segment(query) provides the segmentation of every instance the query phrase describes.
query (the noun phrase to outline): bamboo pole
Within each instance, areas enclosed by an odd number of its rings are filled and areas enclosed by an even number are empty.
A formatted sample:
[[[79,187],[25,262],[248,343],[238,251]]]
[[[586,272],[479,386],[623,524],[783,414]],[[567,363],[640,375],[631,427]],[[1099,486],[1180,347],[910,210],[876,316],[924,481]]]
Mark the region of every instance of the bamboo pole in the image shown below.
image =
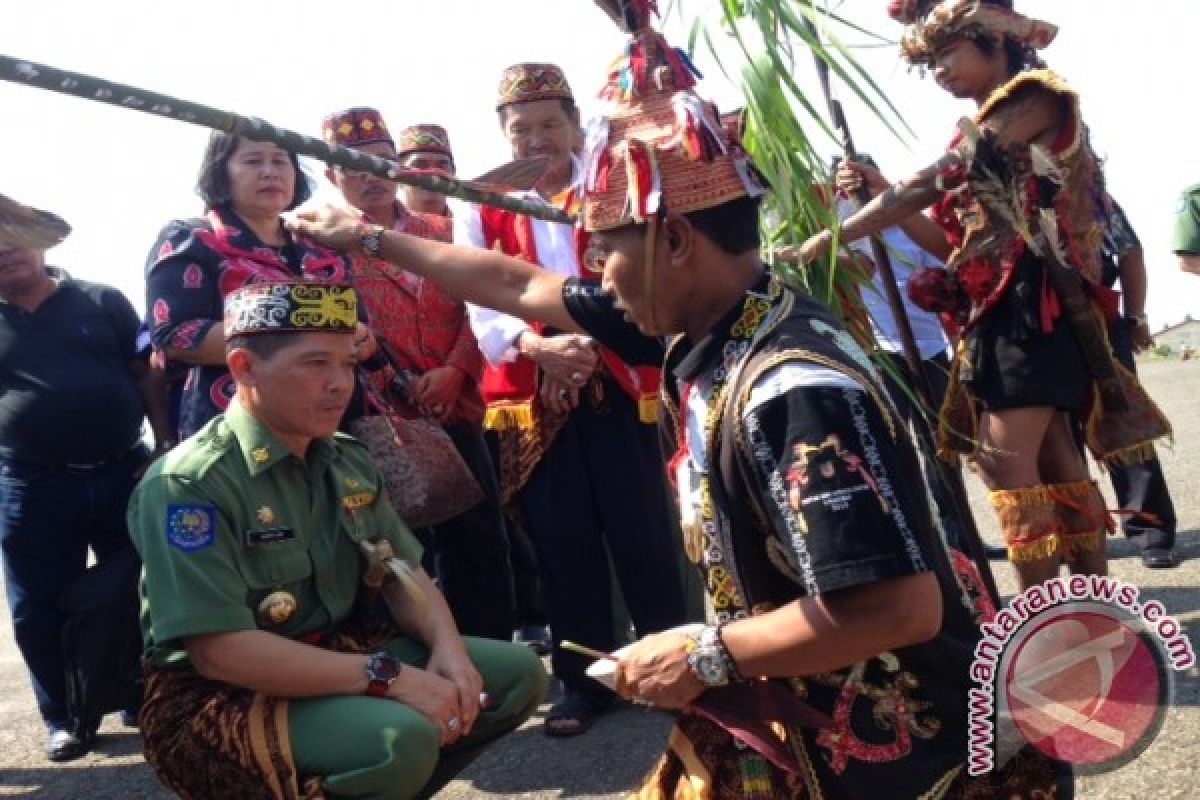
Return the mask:
[[[354,149],[327,143],[318,139],[276,126],[260,118],[245,116],[163,94],[0,54],[0,80],[163,117],[277,145],[291,152],[312,157],[328,164],[359,172],[365,172],[390,180],[474,203],[497,207],[535,218],[570,224],[575,221],[572,217],[556,207],[483,189],[458,179],[405,170],[396,163]]]

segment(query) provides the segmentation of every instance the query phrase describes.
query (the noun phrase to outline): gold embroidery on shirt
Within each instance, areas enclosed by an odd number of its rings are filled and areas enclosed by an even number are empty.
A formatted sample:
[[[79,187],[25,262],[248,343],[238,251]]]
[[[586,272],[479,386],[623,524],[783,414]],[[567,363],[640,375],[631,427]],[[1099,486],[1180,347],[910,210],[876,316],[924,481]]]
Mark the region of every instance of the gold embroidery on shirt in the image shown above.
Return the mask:
[[[363,492],[343,497],[343,503],[344,507],[349,510],[353,510],[369,506],[374,502],[376,496],[374,492]]]

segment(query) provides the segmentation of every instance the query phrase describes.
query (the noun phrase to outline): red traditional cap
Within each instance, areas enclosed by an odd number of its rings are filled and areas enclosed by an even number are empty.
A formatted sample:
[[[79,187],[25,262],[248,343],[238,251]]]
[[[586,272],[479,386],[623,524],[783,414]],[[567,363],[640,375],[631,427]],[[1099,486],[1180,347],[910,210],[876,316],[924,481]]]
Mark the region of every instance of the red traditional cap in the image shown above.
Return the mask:
[[[585,138],[581,219],[586,231],[604,230],[641,222],[658,213],[696,211],[718,206],[739,198],[764,194],[766,188],[740,143],[730,136],[716,108],[693,91],[698,73],[683,51],[670,47],[662,35],[650,28],[649,18],[657,12],[654,0],[596,0],[622,28],[634,34],[631,42],[610,68],[608,80],[599,97],[609,105],[605,115],[590,123]]]
[[[380,112],[370,107],[356,107],[329,115],[325,120],[323,126],[323,139],[328,143],[352,147],[381,142],[385,142],[394,146],[394,142]]]
[[[508,105],[531,102],[548,99],[574,99],[572,91],[562,70],[557,65],[541,63],[523,63],[509,66],[502,75],[498,92],[497,111]]]
[[[442,126],[431,124],[416,124],[408,127],[401,131],[398,137],[397,154],[403,156],[411,153],[424,152],[441,154],[453,159],[453,154],[447,132]]]

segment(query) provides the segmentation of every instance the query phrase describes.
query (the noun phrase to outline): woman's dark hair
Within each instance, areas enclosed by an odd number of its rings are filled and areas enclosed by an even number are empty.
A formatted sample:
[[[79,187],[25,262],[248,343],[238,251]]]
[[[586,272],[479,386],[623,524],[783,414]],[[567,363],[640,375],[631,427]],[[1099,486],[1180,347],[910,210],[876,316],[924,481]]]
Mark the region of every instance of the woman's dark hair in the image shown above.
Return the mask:
[[[745,196],[705,210],[684,213],[683,215],[695,229],[707,237],[723,252],[733,257],[760,248],[759,212],[761,198]]]
[[[196,192],[203,200],[206,211],[228,206],[232,198],[227,165],[236,150],[241,137],[220,131],[213,131],[206,147],[196,185]],[[289,151],[288,156],[295,171],[295,189],[287,210],[292,210],[307,201],[312,196],[312,185],[307,175],[302,169],[297,155]]]

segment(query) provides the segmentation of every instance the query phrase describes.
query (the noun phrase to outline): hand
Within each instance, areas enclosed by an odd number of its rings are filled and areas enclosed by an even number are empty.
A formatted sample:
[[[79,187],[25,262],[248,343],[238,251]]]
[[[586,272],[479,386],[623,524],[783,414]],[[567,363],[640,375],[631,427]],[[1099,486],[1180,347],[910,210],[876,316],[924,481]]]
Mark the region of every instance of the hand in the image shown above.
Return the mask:
[[[543,337],[528,330],[521,334],[518,344],[521,353],[536,362],[545,374],[572,388],[578,389],[585,385],[598,364],[599,355],[592,338],[576,334],[565,334]]]
[[[455,367],[443,366],[424,373],[413,383],[412,396],[420,413],[424,416],[436,418],[440,422],[446,421],[453,411],[460,395],[465,374]]]
[[[406,664],[388,690],[388,696],[412,708],[430,720],[440,732],[440,742],[443,746],[452,744],[468,730],[462,717],[460,701],[460,691],[454,682],[427,669],[423,670]]]
[[[562,415],[568,414],[579,405],[579,390],[548,375],[544,375],[542,380],[539,392],[543,407],[552,413]]]
[[[458,705],[461,723],[460,736],[468,735],[473,728],[480,712],[480,700],[483,689],[483,679],[466,652],[459,640],[451,646],[434,648],[426,670],[452,683],[458,694]]]
[[[360,322],[356,324],[354,338],[355,359],[359,362],[367,360],[374,356],[378,350],[378,343],[372,331],[365,325]]]
[[[832,236],[829,231],[823,230],[813,235],[800,246],[788,245],[777,248],[774,252],[776,259],[802,268],[806,267],[825,255],[832,245]]]
[[[1148,322],[1140,320],[1132,330],[1132,345],[1135,353],[1140,353],[1152,349],[1155,345],[1154,339],[1149,327]]]
[[[617,665],[616,676],[616,691],[626,699],[644,702],[667,709],[685,709],[707,688],[690,669],[687,662],[688,637],[680,633],[665,632],[648,636],[630,647]]]
[[[311,239],[324,246],[344,252],[354,251],[359,248],[362,223],[356,215],[345,210],[329,206],[320,209],[292,214],[284,218],[284,226],[293,233]]]
[[[876,167],[860,162],[843,160],[839,166],[835,176],[835,185],[839,192],[847,196],[854,196],[865,184],[870,198],[889,188],[891,184]]]

